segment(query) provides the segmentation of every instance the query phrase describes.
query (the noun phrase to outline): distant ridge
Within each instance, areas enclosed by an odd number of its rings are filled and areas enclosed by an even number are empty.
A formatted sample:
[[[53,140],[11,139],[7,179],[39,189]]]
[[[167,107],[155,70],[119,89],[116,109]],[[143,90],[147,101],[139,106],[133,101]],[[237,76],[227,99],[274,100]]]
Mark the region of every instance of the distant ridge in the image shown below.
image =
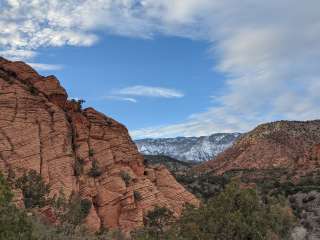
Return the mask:
[[[205,161],[213,159],[215,157],[233,144],[236,139],[242,135],[239,133],[217,133],[209,136],[193,137],[160,138],[156,139],[147,138],[147,139],[136,140],[135,142],[140,152],[146,155],[164,155],[172,157],[182,161]]]
[[[206,162],[202,167],[208,167],[217,173],[221,174],[227,171],[241,169],[257,169],[255,170],[282,168],[286,169],[299,175],[318,170],[320,170],[320,120],[312,121],[279,121],[260,125],[253,130],[241,136],[232,147],[217,156],[214,160]]]

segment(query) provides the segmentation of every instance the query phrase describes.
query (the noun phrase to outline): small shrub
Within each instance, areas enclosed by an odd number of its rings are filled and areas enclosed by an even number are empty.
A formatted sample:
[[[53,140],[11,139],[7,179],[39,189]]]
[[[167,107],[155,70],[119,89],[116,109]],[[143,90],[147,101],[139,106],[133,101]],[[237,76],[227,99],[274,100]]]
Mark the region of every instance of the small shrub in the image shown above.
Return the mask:
[[[67,206],[67,210],[63,216],[61,217],[63,221],[73,225],[73,226],[77,226],[80,225],[87,216],[89,213],[92,206],[91,200],[87,199],[81,199],[79,195],[73,195],[70,200]]]
[[[49,185],[45,183],[41,176],[35,170],[31,170],[27,173],[23,173],[25,174],[17,180],[16,185],[17,188],[21,189],[23,196],[24,203],[26,208],[43,207],[46,203],[46,198],[50,191],[50,189]]]
[[[1,173],[0,171],[0,206],[2,206],[9,203],[12,199],[13,195],[7,182]]]
[[[137,202],[138,201],[142,200],[142,196],[140,192],[138,191],[134,191],[134,198]]]
[[[76,100],[78,99],[72,99],[70,100],[72,104],[73,103],[76,107],[76,111],[80,112],[82,110],[83,106],[83,105],[85,102],[86,101],[82,99]]]
[[[9,76],[8,75],[7,73],[2,70],[0,70],[0,78],[1,78],[7,82],[10,84],[8,85],[12,85],[14,82],[13,78]]]
[[[92,204],[90,200],[86,199],[82,199],[80,202],[80,210],[84,216],[87,216],[89,213],[92,206]]]
[[[53,198],[51,200],[51,204],[56,212],[56,215],[59,215],[63,210],[64,212],[67,206],[67,200],[64,192],[61,188],[58,195],[55,194]]]
[[[93,149],[89,149],[89,157],[93,157],[94,155],[94,150]]]
[[[76,158],[74,165],[74,175],[76,176],[80,176],[83,172],[83,168],[84,160],[80,158]]]
[[[13,195],[11,191],[8,183],[0,172],[0,239],[22,239],[31,240],[32,230],[31,224],[28,220],[26,214],[21,210],[17,209],[15,205],[11,202]]]
[[[148,166],[149,164],[149,160],[145,158],[143,159],[144,165]]]
[[[153,210],[148,212],[148,213],[144,218],[144,222],[145,228],[137,231],[133,234],[133,238],[138,240],[151,239],[149,240],[158,239],[169,239],[165,236],[165,232],[174,221],[173,212],[168,209],[169,208],[156,206]]]
[[[314,180],[312,176],[303,176],[305,177],[301,177],[299,184],[300,185],[313,185],[315,184]]]
[[[88,174],[90,176],[95,178],[96,177],[97,177],[101,176],[102,172],[102,171],[97,161],[95,160],[92,161],[92,166]]]
[[[29,89],[30,93],[33,95],[38,95],[38,89],[32,85],[31,85]]]
[[[121,170],[120,175],[122,179],[125,183],[127,187],[129,185],[131,181],[131,177],[127,172],[123,171],[122,172]]]
[[[0,207],[0,239],[7,240],[21,239],[25,240],[29,240],[33,239],[32,236],[32,226],[26,214],[22,210],[18,209],[11,202],[9,205]]]
[[[7,181],[10,183],[14,183],[16,176],[15,172],[14,171],[11,167],[9,167],[8,172]]]
[[[80,98],[77,102],[80,110],[82,110],[83,106],[83,105],[85,102],[85,100],[81,99]]]

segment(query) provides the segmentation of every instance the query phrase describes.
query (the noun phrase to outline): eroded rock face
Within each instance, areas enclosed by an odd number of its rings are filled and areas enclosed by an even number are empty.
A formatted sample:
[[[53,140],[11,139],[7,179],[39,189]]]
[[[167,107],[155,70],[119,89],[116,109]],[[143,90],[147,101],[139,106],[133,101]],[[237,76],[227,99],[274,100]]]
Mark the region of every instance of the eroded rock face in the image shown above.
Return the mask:
[[[250,169],[262,170],[263,169],[277,169],[281,168],[286,169],[298,175],[303,175],[308,172],[316,170],[320,168],[320,119],[313,121],[300,122],[294,121],[282,121],[261,125],[252,131],[244,135],[230,148],[220,155],[214,160],[208,162],[201,167],[202,169],[213,169],[216,173],[221,174],[229,170]]]
[[[102,226],[109,228],[120,228],[126,232],[143,225],[143,216],[156,205],[169,207],[178,217],[185,203],[199,204],[198,200],[175,181],[166,168],[162,167],[146,168],[143,163],[143,159],[129,135],[127,130],[123,125],[91,108],[81,110],[77,103],[67,100],[67,93],[54,76],[42,77],[29,66],[21,62],[11,62],[0,58],[0,170],[6,174],[13,170],[18,176],[27,170],[33,169],[40,173],[46,182],[50,183],[52,189],[51,194],[58,194],[62,189],[67,197],[76,192],[83,197],[91,200],[94,206],[86,220],[87,225],[93,230],[97,230]],[[81,172],[75,172],[75,166],[81,163]],[[96,173],[92,174],[92,166],[96,166]]]

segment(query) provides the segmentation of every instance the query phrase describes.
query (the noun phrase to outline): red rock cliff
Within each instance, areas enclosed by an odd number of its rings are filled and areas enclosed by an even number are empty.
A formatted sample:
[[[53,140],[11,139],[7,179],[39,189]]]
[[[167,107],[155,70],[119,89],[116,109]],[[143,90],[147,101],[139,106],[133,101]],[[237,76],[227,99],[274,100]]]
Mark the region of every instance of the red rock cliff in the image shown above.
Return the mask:
[[[91,108],[81,110],[76,102],[68,101],[67,93],[54,76],[45,77],[41,76],[29,66],[22,62],[10,62],[0,57],[0,170],[6,174],[11,169],[18,175],[26,170],[35,169],[52,187],[52,194],[57,193],[62,189],[68,197],[73,191],[77,192],[84,198],[92,199],[93,207],[86,221],[91,230],[96,230],[103,226],[110,228],[120,228],[127,231],[142,225],[144,214],[156,205],[169,207],[178,216],[181,212],[184,203],[198,204],[198,200],[177,183],[165,167],[146,168],[143,163],[143,158],[138,152],[127,131],[123,125]],[[95,163],[101,172],[98,176],[92,177],[89,173]],[[75,174],[75,168],[79,160],[84,167],[80,174]],[[130,181],[125,182],[123,175],[129,176]]]

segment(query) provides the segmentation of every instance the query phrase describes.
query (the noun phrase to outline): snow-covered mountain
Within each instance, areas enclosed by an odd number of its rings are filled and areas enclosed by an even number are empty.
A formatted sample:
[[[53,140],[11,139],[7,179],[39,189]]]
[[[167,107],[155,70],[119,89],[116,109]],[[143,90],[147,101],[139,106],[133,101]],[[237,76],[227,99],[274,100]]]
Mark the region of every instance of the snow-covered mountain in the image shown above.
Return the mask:
[[[139,150],[142,154],[151,155],[164,155],[169,156],[175,158],[179,160],[188,161],[204,161],[213,159],[216,155],[223,151],[227,148],[231,146],[236,139],[242,134],[239,133],[219,133],[208,136],[198,137],[182,137],[172,138],[146,139],[136,140],[135,142]]]

